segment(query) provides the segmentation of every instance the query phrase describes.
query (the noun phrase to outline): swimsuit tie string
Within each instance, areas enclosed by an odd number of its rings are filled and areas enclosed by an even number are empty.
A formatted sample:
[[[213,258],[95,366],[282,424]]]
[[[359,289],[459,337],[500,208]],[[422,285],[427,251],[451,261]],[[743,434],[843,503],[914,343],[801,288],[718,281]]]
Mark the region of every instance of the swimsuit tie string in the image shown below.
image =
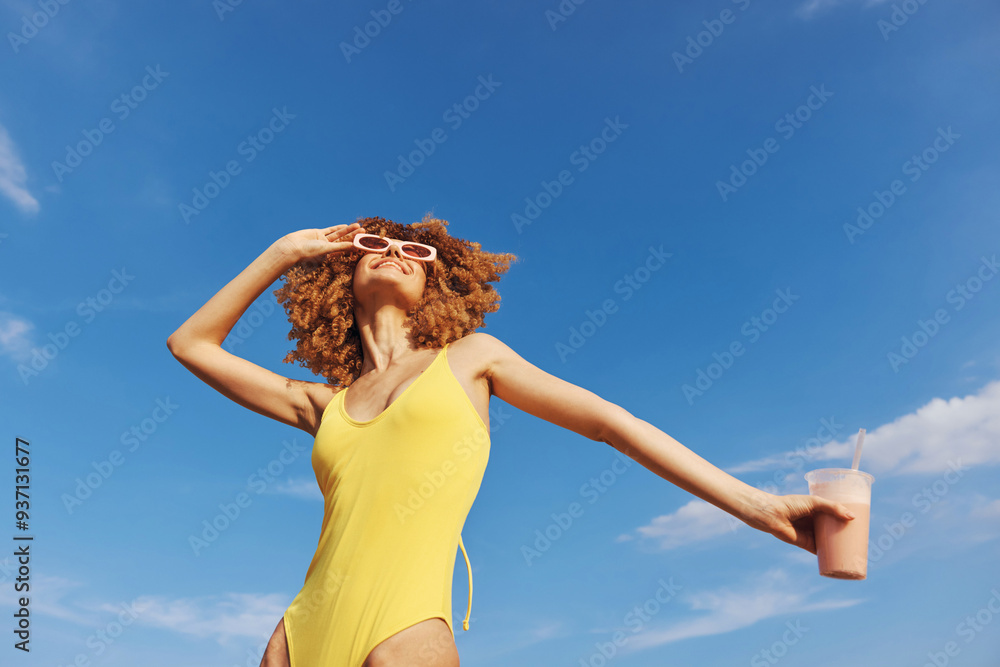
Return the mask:
[[[471,565],[460,534],[459,539],[459,545],[463,553],[467,567],[469,583],[469,594],[468,599],[467,612],[462,624],[465,631],[469,631],[469,620],[471,612],[472,596],[472,588],[473,582],[472,578]]]

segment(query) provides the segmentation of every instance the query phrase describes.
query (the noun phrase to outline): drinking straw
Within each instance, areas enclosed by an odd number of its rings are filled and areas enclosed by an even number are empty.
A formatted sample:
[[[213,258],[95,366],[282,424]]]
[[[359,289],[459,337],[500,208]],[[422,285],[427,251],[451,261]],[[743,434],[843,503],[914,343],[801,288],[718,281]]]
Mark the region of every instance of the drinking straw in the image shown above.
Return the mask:
[[[859,466],[863,443],[865,436],[865,429],[861,428],[858,433],[856,446],[852,466],[852,470],[858,470]]]

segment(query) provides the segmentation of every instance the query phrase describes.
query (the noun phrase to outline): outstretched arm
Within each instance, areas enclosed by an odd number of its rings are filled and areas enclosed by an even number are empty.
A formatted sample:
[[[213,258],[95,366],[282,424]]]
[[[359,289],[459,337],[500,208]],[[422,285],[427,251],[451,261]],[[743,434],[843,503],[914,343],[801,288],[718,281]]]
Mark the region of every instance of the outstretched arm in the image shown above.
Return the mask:
[[[772,534],[779,539],[815,553],[813,518],[818,511],[847,519],[852,517],[843,505],[809,495],[777,496],[751,486],[724,472],[659,429],[622,408],[589,391],[543,371],[525,360],[498,339],[485,333],[476,333],[483,356],[489,361],[487,375],[494,395],[519,409],[597,441],[605,442],[666,480],[731,514],[752,527]]]

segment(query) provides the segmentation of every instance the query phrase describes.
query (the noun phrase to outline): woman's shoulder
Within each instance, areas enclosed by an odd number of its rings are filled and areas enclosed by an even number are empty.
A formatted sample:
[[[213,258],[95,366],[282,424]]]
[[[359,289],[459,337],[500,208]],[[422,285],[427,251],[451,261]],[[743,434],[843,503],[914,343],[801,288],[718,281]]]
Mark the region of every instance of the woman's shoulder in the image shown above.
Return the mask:
[[[482,332],[474,332],[448,344],[448,360],[453,369],[462,369],[469,377],[476,378],[487,376],[494,362],[506,347],[500,340],[489,334]]]
[[[487,333],[478,331],[469,334],[448,344],[448,350],[449,354],[454,353],[476,358],[492,358],[503,343],[499,339]]]

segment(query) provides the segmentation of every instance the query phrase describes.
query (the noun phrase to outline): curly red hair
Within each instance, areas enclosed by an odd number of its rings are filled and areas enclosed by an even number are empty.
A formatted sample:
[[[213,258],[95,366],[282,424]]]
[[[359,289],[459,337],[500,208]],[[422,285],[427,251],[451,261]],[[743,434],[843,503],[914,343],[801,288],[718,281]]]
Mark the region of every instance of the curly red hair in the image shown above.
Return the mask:
[[[380,217],[358,218],[365,232],[432,245],[437,249],[436,261],[427,264],[426,284],[421,300],[407,312],[407,324],[412,342],[419,348],[433,348],[461,338],[484,326],[485,314],[499,309],[500,296],[490,283],[498,280],[518,258],[515,254],[483,252],[480,244],[450,236],[446,229],[448,221],[435,218],[428,213],[421,222],[404,225]],[[354,316],[353,274],[361,251],[356,249],[298,262],[281,275],[286,284],[273,292],[285,309],[292,327],[287,339],[297,340],[296,349],[286,354],[283,363],[295,362],[326,378],[329,384],[346,387],[359,377],[363,359],[363,352]]]

